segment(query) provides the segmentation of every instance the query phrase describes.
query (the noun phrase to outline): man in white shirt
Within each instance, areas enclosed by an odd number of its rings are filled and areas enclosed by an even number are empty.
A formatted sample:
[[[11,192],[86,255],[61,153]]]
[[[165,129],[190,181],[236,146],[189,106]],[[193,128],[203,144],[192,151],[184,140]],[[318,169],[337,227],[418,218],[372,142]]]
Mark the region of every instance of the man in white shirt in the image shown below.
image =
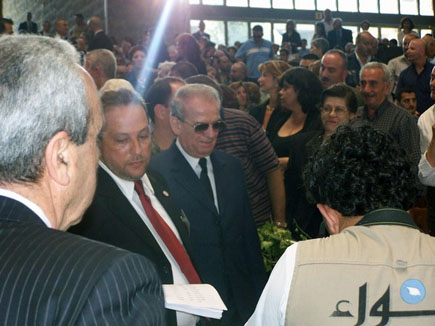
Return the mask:
[[[0,307],[0,325],[100,325],[145,324],[164,325],[163,293],[157,274],[151,263],[145,258],[126,251],[82,238],[62,231],[79,222],[83,213],[91,202],[95,189],[98,157],[97,138],[103,123],[100,104],[96,88],[91,78],[78,64],[76,50],[67,42],[39,36],[13,36],[0,39],[0,189],[0,282],[1,286]]]
[[[106,124],[99,137],[99,146],[101,153],[101,161],[99,162],[97,190],[93,202],[86,212],[82,222],[70,231],[74,233],[123,248],[147,257],[154,263],[163,284],[179,284],[200,283],[198,275],[192,280],[181,264],[180,259],[186,258],[193,268],[189,256],[190,248],[187,218],[172,202],[170,193],[162,178],[157,174],[147,170],[151,155],[151,137],[145,105],[138,93],[121,87],[118,91],[106,91],[101,97]],[[167,326],[184,326],[195,325],[200,318],[190,315],[167,310]],[[146,197],[154,210],[149,211],[150,208],[143,203],[138,184],[142,186]],[[171,248],[172,241],[176,241],[181,254]],[[161,231],[161,224],[170,235]],[[153,218],[157,216],[157,221]]]

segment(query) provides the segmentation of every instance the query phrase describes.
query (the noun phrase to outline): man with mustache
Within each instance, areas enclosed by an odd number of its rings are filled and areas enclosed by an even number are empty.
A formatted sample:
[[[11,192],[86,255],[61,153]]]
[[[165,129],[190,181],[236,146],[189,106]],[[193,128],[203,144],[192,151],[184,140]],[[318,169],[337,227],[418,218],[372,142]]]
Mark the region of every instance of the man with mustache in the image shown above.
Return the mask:
[[[182,211],[172,203],[171,194],[160,176],[147,170],[151,155],[151,138],[145,104],[138,93],[121,87],[118,91],[106,91],[101,97],[106,124],[100,134],[98,143],[101,154],[98,171],[98,182],[95,196],[81,223],[69,231],[89,238],[111,244],[147,257],[153,262],[163,284],[179,284],[200,283],[200,279],[190,259],[190,248],[187,219]],[[166,310],[167,326],[195,325],[199,318],[193,315]]]
[[[338,49],[331,49],[322,56],[319,74],[320,80],[324,89],[326,89],[331,86],[340,83],[344,83],[346,79],[347,73],[347,60],[346,56],[344,52]]]
[[[414,116],[402,108],[397,106],[388,100],[388,96],[390,93],[391,79],[391,72],[385,64],[377,62],[371,62],[363,66],[360,73],[360,89],[364,102],[364,106],[362,109],[362,119],[375,128],[389,134],[405,149],[409,159],[412,163],[412,167],[416,169],[420,159],[419,134],[418,128]]]

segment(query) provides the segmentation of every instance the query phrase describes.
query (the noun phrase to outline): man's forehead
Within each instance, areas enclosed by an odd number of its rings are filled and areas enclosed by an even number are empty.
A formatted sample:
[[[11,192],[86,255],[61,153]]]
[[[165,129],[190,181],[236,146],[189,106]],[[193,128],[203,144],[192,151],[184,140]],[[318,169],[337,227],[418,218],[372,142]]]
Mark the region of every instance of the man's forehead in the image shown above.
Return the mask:
[[[402,99],[407,98],[415,98],[416,96],[415,92],[403,92],[401,96],[402,96]]]
[[[367,68],[369,69],[364,69],[361,75],[361,79],[374,80],[381,80],[383,76],[383,72],[382,69],[378,68]]]

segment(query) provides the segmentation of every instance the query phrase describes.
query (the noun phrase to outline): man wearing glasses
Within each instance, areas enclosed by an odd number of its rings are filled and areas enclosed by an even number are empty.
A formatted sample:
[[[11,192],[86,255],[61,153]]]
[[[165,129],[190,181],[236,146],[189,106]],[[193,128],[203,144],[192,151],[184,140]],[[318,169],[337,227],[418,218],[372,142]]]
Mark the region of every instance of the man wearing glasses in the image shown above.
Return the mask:
[[[165,177],[169,190],[176,202],[185,212],[190,222],[190,235],[194,260],[204,283],[212,284],[217,290],[228,308],[224,314],[220,325],[243,325],[254,308],[265,282],[265,275],[256,231],[249,204],[242,166],[239,160],[228,154],[214,149],[218,134],[225,126],[220,116],[220,100],[217,91],[208,85],[190,84],[178,89],[171,104],[170,124],[177,139],[168,150],[153,157],[150,166]]]

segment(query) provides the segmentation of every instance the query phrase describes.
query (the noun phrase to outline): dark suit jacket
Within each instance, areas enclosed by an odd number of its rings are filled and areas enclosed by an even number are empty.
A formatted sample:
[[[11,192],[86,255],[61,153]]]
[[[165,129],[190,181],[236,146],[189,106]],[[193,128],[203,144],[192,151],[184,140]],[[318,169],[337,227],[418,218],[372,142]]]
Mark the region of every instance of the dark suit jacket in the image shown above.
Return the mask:
[[[141,256],[116,248],[67,233],[48,228],[34,212],[19,202],[5,197],[0,197],[0,325],[159,325],[164,325],[163,294],[157,274],[151,263]]]
[[[360,80],[359,76],[361,68],[361,66],[356,56],[355,52],[354,52],[349,55],[348,56],[347,66],[348,74],[346,78],[346,83],[350,86],[355,87],[359,84]],[[372,57],[370,61],[371,62],[379,62],[379,59],[376,57]]]
[[[38,30],[37,25],[35,22],[31,22],[30,27],[27,21],[26,21],[19,23],[19,27],[18,29],[19,33],[27,33],[38,34]]]
[[[178,204],[185,212],[190,222],[190,234],[194,259],[204,283],[212,284],[217,290],[229,309],[229,313],[224,313],[222,325],[236,325],[247,320],[252,313],[265,283],[265,273],[260,251],[258,238],[248,199],[246,187],[244,181],[242,165],[238,159],[226,153],[216,150],[211,155],[217,192],[219,208],[219,213],[212,200],[203,189],[198,177],[174,143],[167,151],[157,154],[152,158],[150,166],[165,177],[172,195]],[[241,318],[236,322],[227,319],[234,313],[238,313]]]
[[[328,35],[327,35],[330,47],[332,49],[337,47],[343,50],[344,49],[346,44],[350,42],[353,43],[352,32],[351,30],[346,29],[342,28],[341,31],[341,38],[339,38],[338,34],[338,30],[334,30],[334,29],[328,32]]]
[[[192,35],[195,39],[199,41],[202,38],[200,37],[205,38],[210,41],[210,35],[207,33],[203,33],[205,34],[201,35],[200,31],[198,31],[192,34]]]
[[[128,200],[123,194],[115,182],[106,171],[99,167],[98,172],[98,183],[95,196],[91,205],[86,212],[81,223],[68,230],[68,231],[96,240],[111,244],[124,249],[143,255],[153,262],[163,284],[173,284],[173,279],[171,266],[154,237]],[[182,215],[179,209],[174,206],[171,196],[164,196],[168,191],[163,179],[157,174],[150,171],[147,174],[152,184],[156,196],[174,223],[182,240],[187,252],[191,255],[187,224],[187,220]],[[174,311],[168,309],[167,314],[168,325],[176,325],[176,317]]]
[[[89,42],[87,51],[91,51],[97,49],[107,49],[111,51],[113,50],[113,44],[109,37],[103,32],[105,31],[100,31],[93,35],[93,36]]]

